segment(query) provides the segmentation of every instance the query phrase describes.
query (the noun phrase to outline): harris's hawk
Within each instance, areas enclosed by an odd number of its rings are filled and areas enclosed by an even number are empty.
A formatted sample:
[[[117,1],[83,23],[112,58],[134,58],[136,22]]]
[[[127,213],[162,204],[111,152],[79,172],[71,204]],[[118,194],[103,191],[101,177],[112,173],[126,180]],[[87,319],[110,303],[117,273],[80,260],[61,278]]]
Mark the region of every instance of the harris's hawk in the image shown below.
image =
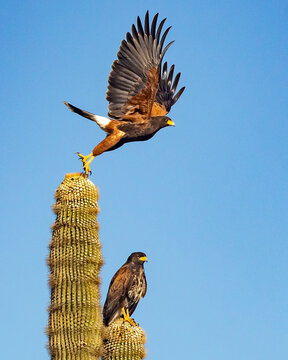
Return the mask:
[[[174,124],[172,120],[166,116],[186,88],[182,87],[175,95],[180,76],[180,72],[176,75],[173,82],[174,66],[173,64],[168,71],[166,61],[161,69],[162,60],[167,50],[174,41],[170,42],[163,50],[164,41],[171,27],[169,27],[161,34],[166,18],[157,25],[158,14],[155,15],[150,26],[149,21],[149,14],[147,10],[143,27],[139,16],[137,20],[137,27],[132,24],[132,31],[126,35],[126,40],[122,41],[117,57],[112,66],[108,81],[108,90],[105,98],[109,101],[108,110],[108,115],[110,119],[82,110],[64,101],[70,110],[97,123],[107,134],[106,138],[99,143],[88,156],[78,155],[82,160],[85,173],[91,172],[90,164],[94,158],[104,152],[113,150],[128,142],[149,140],[160,129]]]
[[[124,319],[132,324],[135,322],[130,317],[136,308],[141,298],[145,296],[147,288],[147,284],[144,269],[144,262],[148,261],[146,255],[141,252],[135,252],[130,255],[125,263],[114,275],[110,283],[108,292],[103,311],[103,319],[104,325],[108,326],[111,323],[122,316]]]

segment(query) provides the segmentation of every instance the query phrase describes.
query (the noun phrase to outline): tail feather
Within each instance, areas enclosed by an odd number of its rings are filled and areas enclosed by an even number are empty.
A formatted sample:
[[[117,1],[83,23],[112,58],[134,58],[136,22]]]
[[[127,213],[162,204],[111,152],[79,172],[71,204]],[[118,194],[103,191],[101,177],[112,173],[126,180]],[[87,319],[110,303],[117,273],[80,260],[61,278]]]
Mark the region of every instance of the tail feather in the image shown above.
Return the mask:
[[[64,101],[64,103],[71,111],[76,113],[92,121],[97,122],[96,119],[96,115],[92,113],[85,111],[76,107],[71,104]]]
[[[64,101],[64,103],[71,111],[76,113],[88,119],[97,123],[100,128],[107,132],[109,132],[106,127],[109,123],[110,125],[111,120],[105,117],[97,115],[94,114],[83,110],[76,107]]]

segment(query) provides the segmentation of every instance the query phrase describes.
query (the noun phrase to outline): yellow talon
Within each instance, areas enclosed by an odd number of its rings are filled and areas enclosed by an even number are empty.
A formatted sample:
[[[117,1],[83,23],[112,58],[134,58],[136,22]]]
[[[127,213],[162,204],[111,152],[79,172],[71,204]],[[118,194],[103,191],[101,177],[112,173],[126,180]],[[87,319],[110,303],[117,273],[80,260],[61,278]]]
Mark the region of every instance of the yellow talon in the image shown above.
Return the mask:
[[[77,152],[78,156],[82,161],[84,164],[92,155],[92,153],[91,153],[86,156],[82,155],[81,153]]]
[[[127,314],[126,312],[124,308],[124,306],[121,310],[124,318],[124,321],[127,321],[130,317],[129,316],[129,312],[127,308]]]
[[[77,153],[79,157],[82,161],[83,165],[83,168],[86,175],[90,174],[92,173],[90,168],[90,164],[94,158],[93,153],[88,154],[87,156],[83,156],[82,154],[78,153]]]
[[[126,312],[125,311],[124,307],[121,309],[124,319],[123,321],[126,321],[130,323],[130,325],[139,325],[133,320],[135,319],[130,318],[129,312],[128,308]]]
[[[85,163],[84,165],[83,163],[83,168],[86,175],[91,174],[92,173],[90,168],[89,164]]]

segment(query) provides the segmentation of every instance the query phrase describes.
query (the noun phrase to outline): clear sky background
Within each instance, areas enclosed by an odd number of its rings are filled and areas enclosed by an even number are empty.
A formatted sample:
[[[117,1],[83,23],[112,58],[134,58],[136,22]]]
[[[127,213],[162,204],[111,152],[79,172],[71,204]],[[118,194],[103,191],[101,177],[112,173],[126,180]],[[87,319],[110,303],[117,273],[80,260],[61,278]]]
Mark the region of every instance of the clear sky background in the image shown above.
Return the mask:
[[[133,317],[146,330],[148,359],[255,360],[287,359],[288,330],[287,301],[287,216],[288,204],[287,187],[288,77],[287,22],[288,2],[284,0],[238,1],[207,0],[183,1],[74,1],[2,1],[0,9],[1,15],[1,183],[1,262],[0,332],[1,358],[8,360],[49,359],[44,330],[47,324],[50,291],[47,284],[48,270],[45,261],[51,236],[50,228],[55,218],[51,210],[54,192],[67,172],[81,171],[81,163],[77,158],[76,151],[88,154],[105,135],[95,124],[70,112],[63,104],[63,100],[100,115],[107,115],[106,87],[111,65],[116,56],[121,41],[139,14],[143,18],[147,8],[153,16],[157,11],[172,27],[167,40],[177,40],[166,54],[166,60],[182,73],[180,85],[186,85],[185,93],[169,114],[177,126],[163,129],[149,142],[131,143],[115,151],[104,154],[93,161],[91,180],[99,186],[101,213],[99,217],[105,264],[102,269],[102,304],[113,274],[133,251],[145,251],[150,261],[145,264],[149,290],[135,312]]]

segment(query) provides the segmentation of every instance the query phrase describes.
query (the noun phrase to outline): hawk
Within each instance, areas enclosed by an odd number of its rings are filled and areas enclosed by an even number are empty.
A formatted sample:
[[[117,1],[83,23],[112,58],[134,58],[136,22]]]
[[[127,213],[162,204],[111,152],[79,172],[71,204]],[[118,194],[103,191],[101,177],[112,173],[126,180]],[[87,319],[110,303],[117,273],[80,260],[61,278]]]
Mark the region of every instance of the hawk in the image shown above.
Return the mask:
[[[145,296],[147,288],[147,284],[144,269],[144,262],[148,262],[146,255],[141,252],[135,252],[130,255],[125,263],[114,275],[110,283],[108,292],[103,311],[103,319],[104,325],[108,326],[111,323],[122,316],[124,320],[134,324],[134,320],[130,318],[130,317],[136,308],[141,298]]]
[[[166,18],[157,25],[158,13],[154,16],[150,27],[149,20],[149,12],[147,11],[143,27],[139,16],[137,20],[137,27],[133,24],[131,32],[126,34],[126,40],[122,41],[117,57],[113,64],[108,80],[108,87],[106,98],[109,102],[108,109],[108,118],[82,110],[68,103],[64,102],[70,110],[84,117],[97,123],[100,128],[106,132],[106,138],[99,143],[86,157],[78,153],[83,163],[83,167],[86,174],[91,173],[90,166],[93,159],[104,152],[116,149],[128,142],[149,140],[161,129],[167,126],[175,126],[174,122],[166,116],[186,88],[182,87],[175,95],[181,73],[176,74],[173,82],[174,66],[173,64],[168,71],[167,62],[162,65],[162,60],[172,41],[163,49],[164,42],[171,26],[166,29],[162,35],[161,34]]]

